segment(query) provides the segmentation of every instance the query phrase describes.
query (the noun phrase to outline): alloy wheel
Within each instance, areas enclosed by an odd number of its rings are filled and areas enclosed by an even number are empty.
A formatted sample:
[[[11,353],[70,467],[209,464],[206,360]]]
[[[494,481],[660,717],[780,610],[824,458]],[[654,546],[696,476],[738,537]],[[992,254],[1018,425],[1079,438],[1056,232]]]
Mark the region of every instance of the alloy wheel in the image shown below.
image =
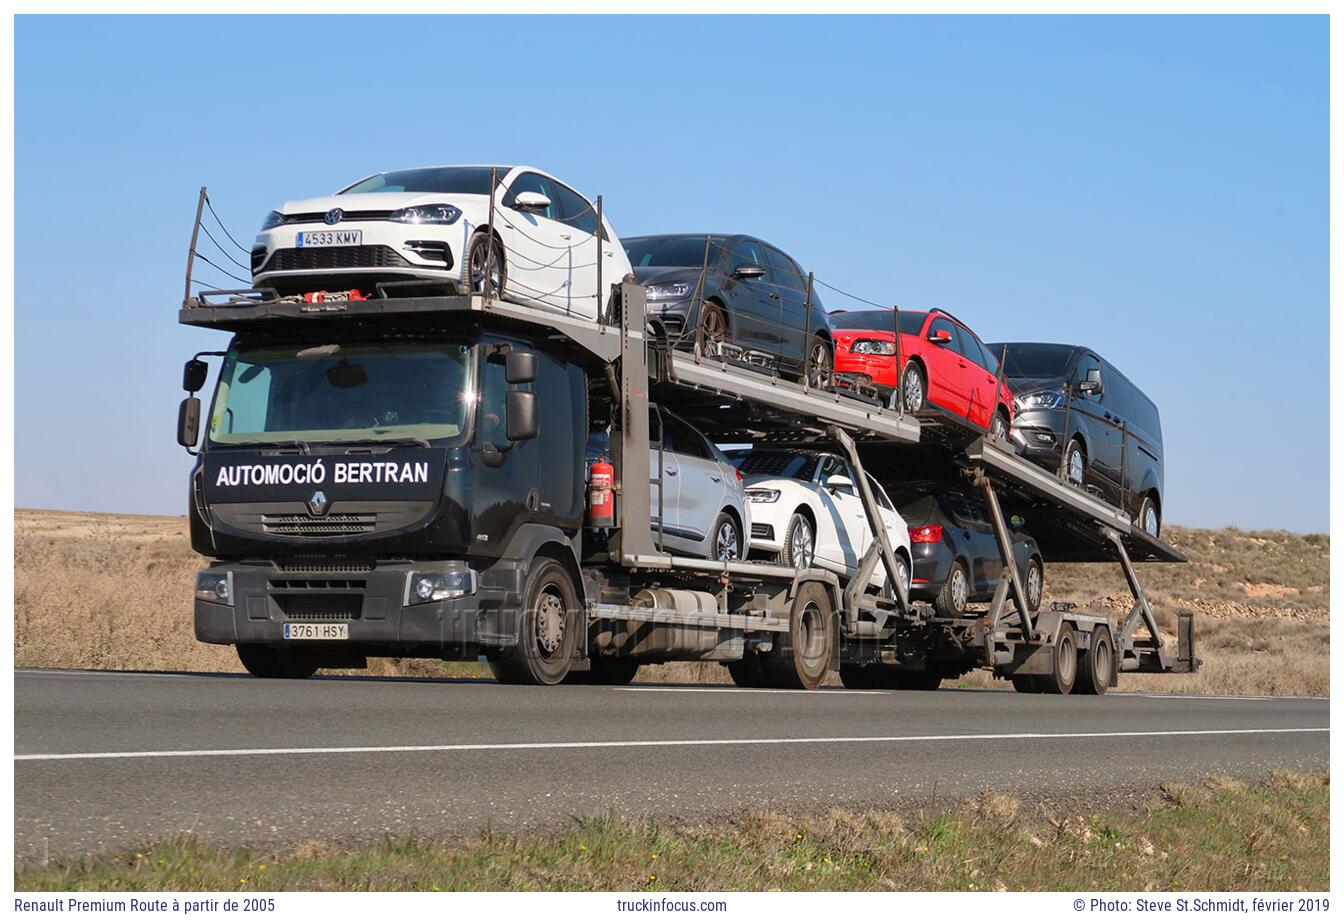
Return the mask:
[[[813,562],[814,539],[809,525],[806,520],[800,518],[793,530],[790,542],[791,552],[796,568],[801,570],[809,568]]]
[[[965,575],[961,567],[957,565],[952,572],[952,598],[955,609],[960,612],[965,610],[968,598],[968,587]]]
[[[903,388],[905,410],[909,412],[918,411],[922,406],[924,401],[921,377],[917,371],[912,370],[906,373]]]
[[[738,534],[732,521],[725,521],[718,529],[715,542],[716,556],[717,561],[732,561],[738,559]]]

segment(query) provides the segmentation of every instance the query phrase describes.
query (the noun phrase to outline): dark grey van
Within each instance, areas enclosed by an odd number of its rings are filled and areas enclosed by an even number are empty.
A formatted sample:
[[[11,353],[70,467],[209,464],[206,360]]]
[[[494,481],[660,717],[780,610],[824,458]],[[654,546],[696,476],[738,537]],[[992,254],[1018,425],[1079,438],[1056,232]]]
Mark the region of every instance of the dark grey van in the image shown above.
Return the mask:
[[[1160,532],[1164,482],[1164,467],[1160,416],[1156,405],[1115,367],[1091,349],[1076,345],[1037,343],[998,343],[986,346],[997,356],[1007,351],[1005,378],[1016,397],[1011,438],[1019,453],[1054,471],[1063,462],[1067,477],[1076,484],[1098,491],[1104,499],[1124,508],[1145,531],[1156,537]]]

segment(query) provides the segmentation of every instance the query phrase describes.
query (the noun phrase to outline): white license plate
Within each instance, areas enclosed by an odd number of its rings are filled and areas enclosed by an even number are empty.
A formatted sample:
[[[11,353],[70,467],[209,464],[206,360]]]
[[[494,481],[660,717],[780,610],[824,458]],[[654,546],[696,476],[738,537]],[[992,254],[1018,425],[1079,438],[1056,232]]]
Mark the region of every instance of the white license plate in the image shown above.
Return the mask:
[[[308,231],[296,233],[296,248],[307,248],[337,246],[356,246],[362,244],[362,230],[336,230],[332,231]]]
[[[283,624],[283,635],[286,640],[348,640],[348,623],[296,623],[288,622]]]

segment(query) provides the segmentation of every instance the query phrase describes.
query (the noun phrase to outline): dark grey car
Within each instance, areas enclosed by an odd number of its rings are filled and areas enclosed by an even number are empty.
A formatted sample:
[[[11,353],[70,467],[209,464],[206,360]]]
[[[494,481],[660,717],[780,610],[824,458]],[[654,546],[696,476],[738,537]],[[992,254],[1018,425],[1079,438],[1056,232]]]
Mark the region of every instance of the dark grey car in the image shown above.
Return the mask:
[[[1103,498],[1123,508],[1149,535],[1160,535],[1164,482],[1164,464],[1160,415],[1156,405],[1123,374],[1094,351],[1083,346],[1041,343],[997,343],[986,346],[997,356],[1008,350],[1004,377],[1014,393],[1016,410],[1011,437],[1019,453],[1052,470],[1060,468],[1062,452],[1065,475],[1074,483],[1097,491]]]
[[[648,315],[688,349],[703,340],[711,351],[721,342],[740,348],[752,362],[758,357],[787,375],[802,378],[805,360],[811,384],[818,385],[828,380],[833,361],[832,337],[827,314],[814,290],[809,307],[808,276],[790,256],[761,239],[743,235],[705,234],[670,234],[626,238],[623,242],[637,281],[645,285]]]

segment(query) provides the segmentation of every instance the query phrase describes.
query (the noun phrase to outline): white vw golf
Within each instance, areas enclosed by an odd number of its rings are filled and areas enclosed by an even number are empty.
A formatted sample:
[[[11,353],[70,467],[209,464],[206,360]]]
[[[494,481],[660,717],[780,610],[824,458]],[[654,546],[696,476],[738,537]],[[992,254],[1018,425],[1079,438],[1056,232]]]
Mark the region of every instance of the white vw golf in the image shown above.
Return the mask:
[[[751,510],[751,550],[800,569],[815,565],[845,575],[852,575],[874,539],[856,489],[853,471],[843,458],[828,452],[787,449],[757,449],[730,452],[730,457],[744,477]],[[911,551],[907,526],[880,485],[869,476],[868,480],[897,558],[897,577],[910,587]],[[885,568],[879,563],[870,583],[880,589],[886,586]]]
[[[592,319],[599,316],[598,263],[601,259],[601,285],[606,291],[632,271],[623,247],[605,218],[600,229],[596,208],[584,197],[554,177],[528,166],[494,166],[495,186],[491,189],[491,166],[440,166],[390,171],[367,177],[330,196],[288,202],[267,216],[250,253],[254,287],[273,288],[282,295],[357,290],[363,298],[375,296],[378,284],[397,295],[482,292],[488,287],[503,300]],[[491,198],[495,207],[495,234],[489,232]]]

